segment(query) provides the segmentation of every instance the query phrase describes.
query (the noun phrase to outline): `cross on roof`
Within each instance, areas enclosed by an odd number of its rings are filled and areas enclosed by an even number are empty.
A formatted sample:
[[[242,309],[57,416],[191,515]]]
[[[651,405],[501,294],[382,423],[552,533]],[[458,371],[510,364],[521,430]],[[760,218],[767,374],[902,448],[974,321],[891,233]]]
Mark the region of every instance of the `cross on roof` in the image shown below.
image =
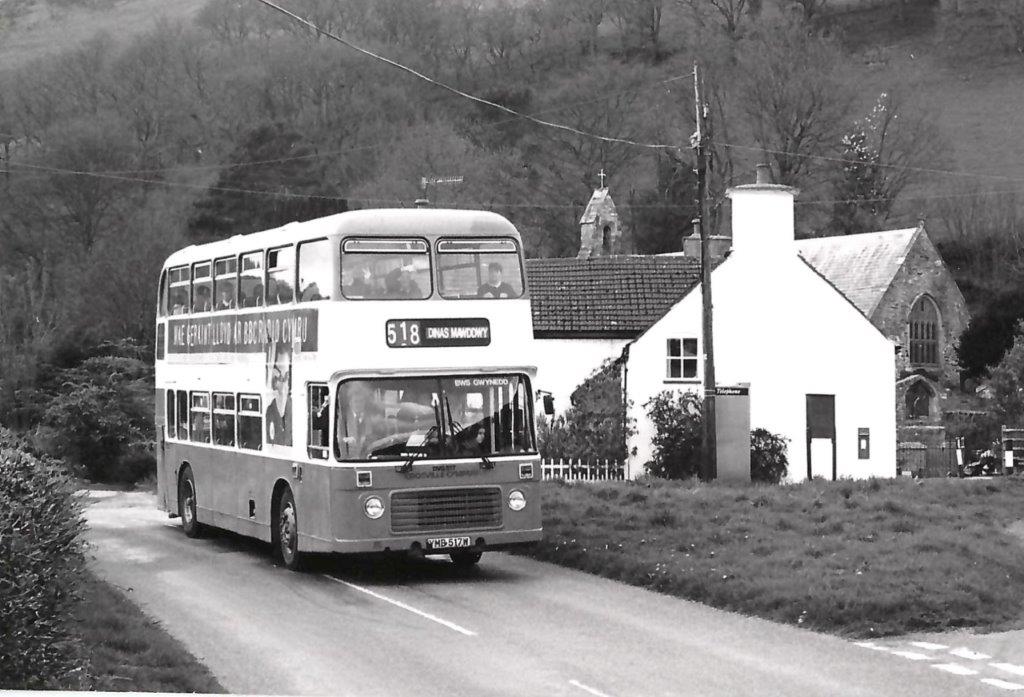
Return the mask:
[[[605,181],[606,175],[603,169],[603,168],[599,171],[598,175],[600,179],[600,188],[605,188]]]

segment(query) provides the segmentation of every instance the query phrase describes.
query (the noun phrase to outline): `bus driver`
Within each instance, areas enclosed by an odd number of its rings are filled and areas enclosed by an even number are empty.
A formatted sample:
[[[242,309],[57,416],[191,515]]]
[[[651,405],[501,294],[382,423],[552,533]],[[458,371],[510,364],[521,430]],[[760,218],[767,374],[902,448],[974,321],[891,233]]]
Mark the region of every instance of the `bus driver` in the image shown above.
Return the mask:
[[[339,432],[337,441],[346,445],[347,458],[361,459],[366,457],[368,446],[386,434],[386,429],[381,408],[372,397],[369,388],[362,383],[356,382],[349,385],[347,406],[343,418],[338,421]]]

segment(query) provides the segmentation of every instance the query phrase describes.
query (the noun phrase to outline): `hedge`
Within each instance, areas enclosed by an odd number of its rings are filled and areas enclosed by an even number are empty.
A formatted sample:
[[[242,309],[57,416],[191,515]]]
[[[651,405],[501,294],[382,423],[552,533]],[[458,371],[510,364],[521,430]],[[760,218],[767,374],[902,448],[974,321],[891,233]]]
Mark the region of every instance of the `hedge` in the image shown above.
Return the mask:
[[[0,429],[0,688],[15,689],[67,688],[77,683],[75,676],[82,676],[81,653],[68,623],[84,564],[81,509],[72,480],[56,462],[33,455],[23,442],[10,432]]]

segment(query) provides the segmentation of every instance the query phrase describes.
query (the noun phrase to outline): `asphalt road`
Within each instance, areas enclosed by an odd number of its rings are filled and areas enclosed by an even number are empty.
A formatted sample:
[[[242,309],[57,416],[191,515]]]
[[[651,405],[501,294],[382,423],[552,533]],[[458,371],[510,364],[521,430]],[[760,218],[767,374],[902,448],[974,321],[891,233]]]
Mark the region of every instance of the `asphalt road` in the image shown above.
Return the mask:
[[[230,692],[255,694],[424,695],[543,695],[590,696],[677,695],[914,696],[998,694],[1024,686],[1024,678],[991,668],[980,672],[978,661],[938,643],[912,650],[896,642],[858,643],[716,610],[516,556],[486,553],[478,569],[462,573],[444,559],[394,562],[327,558],[299,575],[273,565],[266,545],[224,533],[197,540],[186,539],[178,523],[157,510],[152,494],[92,492],[87,515],[95,571],[120,588],[192,651]]]

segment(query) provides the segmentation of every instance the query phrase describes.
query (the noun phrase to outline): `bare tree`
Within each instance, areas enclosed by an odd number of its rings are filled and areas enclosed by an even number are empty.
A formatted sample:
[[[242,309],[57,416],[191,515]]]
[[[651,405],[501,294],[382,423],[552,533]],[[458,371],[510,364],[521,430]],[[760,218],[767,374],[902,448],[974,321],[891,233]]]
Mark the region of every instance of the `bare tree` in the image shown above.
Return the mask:
[[[781,184],[798,184],[815,166],[814,156],[835,152],[841,130],[852,101],[851,89],[838,75],[843,58],[839,46],[796,23],[788,22],[774,27],[767,27],[746,43],[739,57],[740,79],[737,94],[740,109],[749,122],[751,130],[767,161],[772,163]]]
[[[720,17],[724,31],[730,36],[736,36],[745,16],[760,8],[759,0],[677,0],[677,2],[691,10],[698,24],[703,25],[707,20],[707,14]]]
[[[639,50],[647,53],[652,60],[657,60],[661,54],[660,36],[664,5],[664,0],[612,0],[610,7],[610,15],[620,30],[625,48],[629,50]]]

